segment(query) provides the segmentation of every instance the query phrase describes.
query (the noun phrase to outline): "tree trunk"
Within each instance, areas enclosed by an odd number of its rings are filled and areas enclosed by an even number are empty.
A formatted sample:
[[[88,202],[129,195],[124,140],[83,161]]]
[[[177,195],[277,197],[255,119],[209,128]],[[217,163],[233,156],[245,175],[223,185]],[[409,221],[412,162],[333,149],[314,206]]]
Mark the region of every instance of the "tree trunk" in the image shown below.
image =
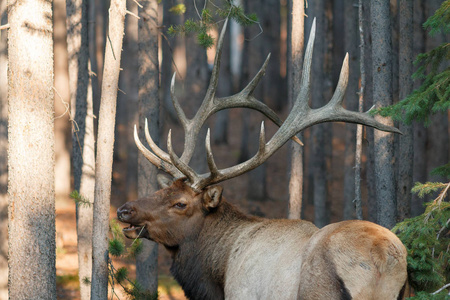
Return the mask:
[[[437,113],[430,117],[431,122],[427,130],[428,137],[427,152],[427,159],[428,163],[427,167],[428,181],[437,182],[447,182],[447,178],[445,176],[431,175],[430,173],[436,168],[449,163],[449,132],[448,128],[449,124],[448,119],[448,111]],[[445,42],[448,42],[448,35],[444,35],[442,32],[433,36],[428,35],[426,42],[426,51],[430,51],[434,49]],[[441,5],[443,1],[441,0],[431,0],[427,2],[426,17],[432,16]],[[441,68],[442,71],[445,68]]]
[[[182,97],[186,114],[189,118],[193,117],[203,101],[206,91],[209,79],[209,74],[207,62],[206,50],[198,44],[196,35],[186,36],[186,62],[185,91]],[[206,134],[206,126],[203,126],[199,133],[196,143],[195,151],[190,164],[196,171],[202,173],[208,170],[207,166],[205,142]],[[198,20],[199,18],[193,4],[187,2],[185,18],[188,19]]]
[[[427,179],[427,161],[426,157],[427,137],[427,131],[421,122],[414,122],[414,135],[413,139],[414,147],[413,182],[420,182],[424,183]],[[426,49],[425,44],[427,37],[425,29],[422,26],[425,21],[425,1],[421,0],[415,0],[413,9],[414,19],[414,43],[413,56],[415,57],[420,53],[424,53]],[[411,216],[413,217],[423,213],[424,212],[424,208],[423,204],[425,199],[420,197],[417,194],[413,194],[411,201]],[[418,88],[422,82],[421,80],[416,80],[414,84],[414,88]]]
[[[288,3],[288,12],[290,12],[288,18],[288,53],[287,57],[288,61],[287,67],[288,73],[288,93],[289,105],[291,108],[299,92],[303,63],[304,41],[304,27],[305,5],[304,0],[290,0]],[[303,184],[303,147],[291,141],[291,171],[289,185],[289,206],[288,219],[301,219]]]
[[[392,55],[391,36],[390,13],[390,5],[388,1],[375,0],[371,0],[371,15],[372,37],[373,42],[372,51],[373,96],[374,104],[378,107],[392,105],[393,94],[392,89]],[[375,179],[377,198],[377,223],[388,228],[392,228],[396,222],[396,192],[395,177],[394,138],[393,134],[375,130],[374,132],[375,174]],[[376,119],[384,124],[393,126],[392,120],[376,115]]]
[[[93,108],[92,89],[90,85],[88,64],[89,62],[87,0],[68,0],[66,4],[67,24],[67,40],[69,63],[70,97],[72,116],[75,122],[72,139],[72,162],[74,187],[85,200],[89,201],[90,205],[77,203],[76,211],[77,229],[77,238],[79,273],[80,293],[81,299],[86,300],[90,299],[90,286],[84,283],[86,278],[91,280],[92,266],[92,238],[94,190],[95,184],[94,176],[95,172],[95,146],[93,120]]]
[[[116,112],[116,104],[121,55],[124,30],[124,22],[126,10],[126,1],[116,0],[111,1],[109,20],[108,42],[105,48],[105,61],[103,75],[102,91],[99,117],[98,140],[96,161],[95,182],[94,216],[93,231],[93,266],[91,290],[92,299],[107,300],[108,292],[108,240],[112,166],[114,139],[115,116]]]
[[[402,131],[403,135],[399,137],[398,160],[398,187],[397,198],[398,222],[410,217],[411,205],[411,193],[413,174],[413,163],[414,159],[413,144],[413,126],[401,123],[399,129]],[[400,20],[399,29],[399,96],[400,100],[405,98],[413,91],[413,82],[411,77],[413,72],[413,2],[409,0],[400,0],[399,15]]]
[[[325,105],[329,97],[331,85],[330,78],[325,75],[332,73],[328,71],[330,57],[327,56],[328,51],[327,36],[329,21],[327,18],[327,5],[325,0],[312,2],[310,13],[307,12],[309,21],[316,17],[317,31],[312,66],[312,83],[311,104],[312,108],[317,108]],[[310,142],[313,179],[314,222],[319,228],[329,224],[329,212],[327,207],[328,195],[328,186],[327,157],[330,140],[326,137],[331,130],[331,124],[318,124],[311,128],[311,138]]]
[[[158,40],[159,31],[158,26],[158,6],[157,1],[152,0],[140,1],[143,6],[140,15],[138,34],[139,60],[139,129],[140,139],[144,141],[144,120],[148,117],[150,133],[156,143],[159,141],[159,108],[160,104],[158,92],[159,84]],[[158,286],[157,275],[157,267],[158,245],[154,242],[143,239],[143,251],[136,256],[136,272],[137,282],[148,292],[156,295]],[[158,190],[156,179],[158,170],[154,165],[149,163],[145,157],[139,151],[138,158],[138,198],[149,196]]]
[[[8,143],[8,109],[7,88],[8,84],[7,79],[7,30],[1,30],[0,33],[0,299],[8,299],[8,198],[7,194],[8,176],[8,163],[7,159]],[[6,0],[0,0],[0,16],[1,24],[7,24]]]
[[[353,5],[354,0],[344,0],[344,6],[345,16],[344,20],[345,36],[344,34],[345,44],[345,50],[349,55],[349,77],[345,103],[347,109],[353,111],[358,111],[358,97],[357,93],[358,89],[359,73],[359,67],[357,62],[359,61],[358,40],[358,36],[357,32],[358,28],[358,8]],[[355,192],[354,186],[355,182],[355,176],[354,169],[355,165],[356,127],[355,125],[346,123],[345,137],[344,172],[344,205],[343,218],[344,220],[353,219],[355,216],[355,204],[354,206]],[[337,64],[336,60],[334,63]]]
[[[9,182],[8,186],[9,202],[8,212],[9,222],[9,299],[56,299],[55,236],[55,195],[54,184],[55,180],[54,125],[53,57],[52,20],[52,1],[30,1],[22,2],[10,1],[8,5],[8,19],[10,27],[8,31],[8,50],[9,60],[8,79],[9,131],[8,170]]]

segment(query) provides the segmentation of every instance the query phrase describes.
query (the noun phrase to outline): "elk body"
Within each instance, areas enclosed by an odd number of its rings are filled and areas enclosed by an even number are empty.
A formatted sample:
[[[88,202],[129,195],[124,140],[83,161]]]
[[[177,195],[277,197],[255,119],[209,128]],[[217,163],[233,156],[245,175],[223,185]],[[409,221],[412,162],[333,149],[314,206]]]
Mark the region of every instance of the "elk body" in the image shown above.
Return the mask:
[[[214,66],[207,94],[197,114],[190,120],[186,118],[173,92],[174,80],[171,87],[174,105],[185,131],[185,146],[183,154],[179,157],[173,151],[169,132],[167,153],[163,151],[153,142],[146,126],[146,136],[151,152],[140,141],[135,130],[136,145],[149,161],[175,178],[173,182],[165,177],[159,177],[159,182],[164,187],[152,196],[129,202],[118,209],[117,214],[120,221],[131,225],[123,230],[128,238],[146,238],[164,245],[172,255],[173,261],[171,271],[189,299],[389,299],[403,299],[407,280],[406,263],[406,249],[398,238],[388,230],[376,224],[364,221],[346,221],[329,225],[319,230],[310,222],[299,220],[272,220],[245,215],[222,197],[222,188],[216,184],[256,168],[298,132],[317,123],[335,121],[359,123],[385,131],[399,132],[396,128],[380,124],[367,114],[347,111],[342,106],[348,75],[348,60],[346,55],[337,88],[333,97],[327,105],[319,109],[312,109],[308,106],[312,49],[315,31],[314,21],[306,52],[304,70],[299,94],[291,112],[284,123],[267,107],[251,95],[264,72],[267,60],[256,76],[242,92],[226,98],[215,98],[221,49],[226,22],[219,38]],[[211,150],[208,131],[206,140],[207,158],[210,173],[198,174],[188,165],[194,150],[195,140],[201,126],[208,117],[219,110],[232,107],[245,107],[258,110],[281,127],[266,144],[263,124],[261,128],[258,152],[246,162],[221,170],[217,168]]]

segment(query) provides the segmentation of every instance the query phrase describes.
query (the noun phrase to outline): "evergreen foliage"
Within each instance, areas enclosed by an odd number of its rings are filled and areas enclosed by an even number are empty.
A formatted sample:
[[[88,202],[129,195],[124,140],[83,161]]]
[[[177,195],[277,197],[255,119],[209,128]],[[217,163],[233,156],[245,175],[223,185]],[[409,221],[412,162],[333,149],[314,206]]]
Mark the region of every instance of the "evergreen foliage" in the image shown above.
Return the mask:
[[[414,63],[419,66],[417,70],[413,75],[413,79],[420,79],[424,80],[423,84],[411,94],[401,101],[393,105],[375,110],[374,113],[378,113],[383,116],[389,116],[396,120],[404,122],[408,124],[414,120],[423,121],[427,126],[429,123],[429,116],[439,112],[446,112],[450,107],[450,43],[444,43],[436,48],[426,53],[419,54]],[[442,32],[445,33],[450,33],[450,0],[445,0],[435,14],[424,23],[424,28],[429,29],[431,35]],[[446,176],[450,175],[448,172]]]
[[[109,282],[112,289],[113,297],[114,299],[114,295],[119,299],[114,289],[116,284],[120,285],[129,297],[129,299],[138,300],[157,300],[159,295],[150,293],[144,290],[136,281],[129,278],[128,270],[124,267],[116,269],[111,258],[108,261],[109,271]],[[127,248],[124,242],[124,238],[121,227],[117,220],[114,219],[110,221],[110,230],[112,237],[109,242],[109,252],[111,256],[118,258],[130,259],[135,257],[142,249],[142,242],[138,239],[134,240],[132,244]]]
[[[241,25],[246,26],[258,23],[258,19],[256,14],[246,14],[241,6],[234,5],[232,0],[223,0],[222,7],[216,5],[211,2],[211,5],[214,9],[214,13],[205,6],[199,13],[199,20],[187,19],[183,25],[173,25],[168,28],[168,34],[172,35],[183,35],[195,33],[197,37],[198,44],[205,48],[210,48],[214,43],[214,38],[209,34],[210,29],[218,23],[214,19],[213,14],[221,18],[231,18]],[[180,4],[168,9],[175,14],[181,14],[185,13],[186,9],[185,5]]]
[[[92,206],[92,203],[87,199],[80,194],[79,193],[77,190],[75,190],[68,196],[74,200],[77,205],[84,206]]]
[[[442,201],[443,199],[439,197],[434,201],[426,204],[426,209],[425,213],[416,217],[404,220],[396,225],[393,230],[403,242],[409,252],[407,258],[408,266],[409,282],[415,291],[419,291],[413,299],[431,299],[429,293],[437,290],[450,281],[450,253],[448,248],[450,244],[450,203]],[[434,299],[444,299],[448,291],[434,295]],[[427,192],[421,191],[424,194],[430,191],[429,185],[423,185]]]

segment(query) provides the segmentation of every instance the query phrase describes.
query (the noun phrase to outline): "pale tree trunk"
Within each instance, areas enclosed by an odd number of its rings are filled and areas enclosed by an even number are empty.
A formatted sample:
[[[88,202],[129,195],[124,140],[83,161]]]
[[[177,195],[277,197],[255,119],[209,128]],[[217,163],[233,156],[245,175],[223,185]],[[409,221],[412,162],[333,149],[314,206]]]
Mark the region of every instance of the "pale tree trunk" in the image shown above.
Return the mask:
[[[144,140],[144,122],[147,117],[149,124],[149,130],[152,137],[157,144],[159,140],[159,108],[160,104],[158,92],[159,84],[158,40],[159,31],[158,26],[158,3],[154,0],[139,1],[142,7],[140,15],[138,35],[139,59],[139,127],[140,140]],[[154,242],[142,238],[143,246],[143,250],[136,257],[136,270],[137,282],[147,291],[153,294],[157,293],[158,284],[157,277],[157,267],[158,245]],[[140,198],[149,196],[158,190],[156,179],[158,169],[152,164],[139,152],[138,157],[138,197]]]
[[[414,149],[413,182],[420,182],[424,183],[427,179],[427,161],[426,157],[427,135],[427,130],[421,122],[414,122],[414,138],[413,136]],[[420,53],[425,53],[425,43],[427,39],[427,35],[425,30],[422,26],[426,19],[425,15],[426,11],[425,6],[425,0],[415,0],[413,11],[414,16],[413,20],[414,32],[413,56],[415,57]],[[424,209],[423,203],[425,199],[420,197],[416,194],[413,194],[411,201],[411,216],[413,217],[423,213]],[[414,88],[418,88],[422,84],[422,80],[415,80]]]
[[[354,0],[344,0],[344,14],[345,12],[344,24],[345,34],[344,32],[345,50],[349,56],[349,77],[345,103],[347,109],[353,111],[358,110],[358,97],[357,93],[358,89],[359,74],[358,57],[358,36],[357,32],[358,28],[358,8],[352,4],[354,4]],[[355,195],[355,175],[354,171],[355,161],[356,133],[356,125],[345,123],[345,143],[344,166],[344,203],[343,218],[344,220],[353,219],[355,216],[355,207],[354,203]],[[337,65],[337,60],[333,62]]]
[[[413,153],[414,137],[413,126],[400,123],[400,129],[404,135],[399,137],[398,160],[398,185],[397,198],[398,222],[410,217],[411,207],[411,188],[412,188],[414,152]],[[413,1],[407,0],[400,0],[399,15],[399,77],[399,96],[400,100],[405,98],[413,91],[413,82],[411,78],[413,71]]]
[[[376,107],[388,106],[393,104],[392,77],[392,56],[390,14],[390,5],[388,1],[375,0],[371,0],[371,13],[372,35],[373,44],[372,49],[373,98]],[[396,222],[396,195],[395,172],[394,141],[394,134],[374,130],[375,177],[377,204],[377,223],[388,228],[392,228]],[[380,122],[387,125],[393,126],[392,120],[388,118],[384,118],[376,115],[376,119]]]
[[[209,78],[206,50],[197,43],[197,38],[195,34],[191,34],[185,38],[186,52],[186,74],[184,83],[185,87],[185,91],[180,99],[184,100],[182,105],[186,112],[186,114],[189,118],[193,117],[203,101],[206,91]],[[192,157],[190,165],[198,172],[205,172],[208,170],[207,166],[205,142],[207,127],[203,126],[199,133],[196,143],[195,151]],[[187,1],[185,17],[187,19],[199,20],[199,18],[193,4]],[[203,8],[202,6],[197,9]]]
[[[303,0],[290,0],[288,3],[288,12],[290,12],[288,16],[288,53],[287,57],[288,61],[287,65],[288,77],[288,92],[289,106],[292,106],[299,92],[303,62],[304,40],[304,27],[305,5]],[[297,219],[301,218],[303,185],[303,147],[291,141],[291,171],[289,185],[289,206],[288,219]],[[300,140],[303,137],[299,135]]]
[[[67,34],[66,25],[66,12],[64,0],[53,0],[53,23],[54,29],[53,33],[54,49],[54,85],[56,90],[55,103],[55,157],[55,189],[56,199],[67,198],[70,193],[71,176],[70,159],[71,161],[69,142],[71,137],[69,115],[68,111],[69,101],[69,86],[68,59],[66,38]]]
[[[67,41],[69,64],[70,94],[71,112],[74,122],[72,140],[72,162],[74,187],[85,200],[89,201],[90,205],[78,203],[76,207],[77,235],[77,240],[80,292],[81,299],[85,300],[90,299],[90,286],[84,283],[85,279],[91,280],[92,264],[92,241],[93,207],[95,180],[95,153],[93,119],[93,108],[92,89],[90,85],[88,64],[89,60],[88,33],[88,18],[87,14],[88,0],[67,0],[66,4],[67,24]]]
[[[91,292],[92,299],[107,300],[108,288],[108,240],[112,166],[117,92],[124,30],[124,22],[126,11],[126,5],[125,1],[117,0],[112,0],[109,13],[108,41],[105,47],[105,59],[103,76],[101,102],[99,116],[95,178],[94,218],[93,229],[93,262]]]
[[[52,1],[9,1],[8,6],[8,19],[9,23],[8,50],[9,59],[8,80],[9,129],[8,134],[9,147],[8,154],[8,170],[9,182],[8,186],[9,202],[8,210],[9,224],[9,299],[56,299],[55,236],[55,194],[54,185],[55,179],[54,168],[55,164],[54,143],[54,115],[52,13]]]
[[[7,154],[8,142],[8,122],[7,75],[7,30],[1,30],[0,33],[0,299],[8,299],[8,200],[7,196],[8,174]],[[6,0],[0,0],[0,15],[1,25],[7,24]]]

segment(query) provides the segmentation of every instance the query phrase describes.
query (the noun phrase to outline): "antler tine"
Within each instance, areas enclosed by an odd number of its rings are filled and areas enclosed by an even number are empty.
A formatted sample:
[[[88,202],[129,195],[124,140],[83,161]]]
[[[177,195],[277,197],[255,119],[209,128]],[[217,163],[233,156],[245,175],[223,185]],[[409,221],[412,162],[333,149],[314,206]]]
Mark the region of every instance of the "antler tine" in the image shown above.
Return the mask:
[[[372,117],[366,113],[355,112],[344,109],[341,104],[347,87],[348,79],[348,55],[345,57],[341,71],[338,85],[332,98],[328,104],[318,109],[311,109],[308,104],[310,89],[310,79],[313,44],[315,36],[315,20],[314,20],[305,55],[303,75],[299,94],[293,107],[286,120],[269,141],[265,144],[264,129],[264,125],[262,122],[260,137],[260,143],[258,152],[251,158],[245,162],[229,168],[215,171],[218,175],[206,174],[201,175],[202,180],[196,186],[201,189],[209,185],[218,183],[225,180],[238,176],[255,168],[262,164],[290,138],[302,130],[315,124],[326,122],[341,121],[361,124],[385,131],[391,132],[400,133],[398,129],[378,122]]]
[[[191,183],[193,187],[199,180],[198,176],[195,171],[180,159],[175,153],[172,147],[171,128],[168,133],[167,146],[171,160],[174,166],[182,173],[186,176],[190,183]]]
[[[205,100],[208,99],[208,101],[213,99],[217,88],[219,75],[222,50],[226,28],[227,28],[228,18],[226,18],[220,34],[218,40],[218,42],[216,48],[216,52],[211,76],[208,88],[205,96]]]
[[[174,167],[171,163],[167,163],[159,157],[154,154],[145,147],[141,142],[138,136],[136,124],[134,127],[134,137],[135,143],[137,147],[146,158],[148,160],[159,169],[160,169],[176,178],[181,176],[182,175],[178,169]]]
[[[219,175],[219,171],[215,163],[211,148],[210,137],[210,129],[208,128],[205,142],[207,157],[207,162],[211,173],[211,177],[216,177]]]
[[[145,120],[145,135],[147,142],[149,145],[152,151],[161,159],[165,161],[170,164],[171,164],[170,158],[169,154],[168,154],[159,148],[156,144],[151,137],[150,132],[149,134],[148,121],[146,117]]]
[[[180,105],[178,100],[175,94],[175,86],[176,72],[174,72],[174,73],[171,80],[171,85],[170,89],[172,102],[177,115],[184,129],[185,128],[186,128],[189,121],[186,117],[186,116],[183,110]]]

